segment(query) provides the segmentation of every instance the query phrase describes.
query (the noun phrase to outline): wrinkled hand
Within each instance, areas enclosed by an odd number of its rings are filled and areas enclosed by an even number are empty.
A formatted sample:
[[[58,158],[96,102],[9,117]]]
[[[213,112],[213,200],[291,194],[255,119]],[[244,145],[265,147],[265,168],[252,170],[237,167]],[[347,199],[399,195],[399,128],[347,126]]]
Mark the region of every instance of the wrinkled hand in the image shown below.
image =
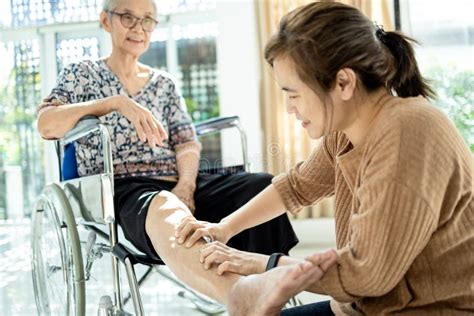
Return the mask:
[[[135,126],[138,136],[142,142],[148,142],[150,147],[155,147],[157,144],[163,147],[163,141],[169,138],[163,126],[153,115],[150,110],[144,107],[127,96],[119,95],[116,105],[116,110],[130,121]]]
[[[225,243],[232,237],[226,228],[225,224],[219,223],[211,223],[203,221],[197,221],[193,216],[189,216],[184,218],[180,225],[176,228],[175,236],[177,239],[179,244],[186,242],[186,247],[192,247],[196,242],[204,237],[210,238],[211,241],[219,241]]]
[[[178,184],[170,191],[174,194],[188,207],[190,211],[194,214],[195,208],[194,194],[195,190],[195,185],[178,182]]]
[[[200,251],[200,262],[204,264],[204,268],[208,269],[212,267],[212,265],[217,265],[217,273],[221,275],[228,271],[242,275],[246,275],[262,273],[265,271],[266,265],[269,257],[261,254],[242,251],[232,248],[218,241],[213,242],[205,245]]]

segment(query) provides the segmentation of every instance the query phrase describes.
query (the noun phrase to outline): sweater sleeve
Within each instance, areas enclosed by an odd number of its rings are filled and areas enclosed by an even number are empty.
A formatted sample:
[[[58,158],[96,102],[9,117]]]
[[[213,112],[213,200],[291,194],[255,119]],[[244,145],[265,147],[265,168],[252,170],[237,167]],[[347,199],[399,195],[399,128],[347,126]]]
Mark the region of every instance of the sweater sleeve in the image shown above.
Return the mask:
[[[292,213],[296,213],[304,207],[316,203],[317,201],[334,193],[335,177],[333,154],[337,145],[336,137],[328,137],[323,139],[322,143],[318,148],[314,149],[310,156],[304,161],[299,163],[287,173],[276,176],[272,181],[273,184],[279,193],[287,209]]]
[[[322,279],[311,289],[316,292],[329,295],[341,302],[353,301],[358,297],[371,297],[382,296],[394,288],[402,279],[415,259],[427,244],[436,227],[436,217],[431,210],[428,204],[409,188],[394,181],[387,180],[368,184],[359,188],[357,194],[361,202],[360,208],[361,212],[352,216],[350,224],[351,232],[350,241],[348,245],[338,250],[338,257],[337,264],[330,268]]]

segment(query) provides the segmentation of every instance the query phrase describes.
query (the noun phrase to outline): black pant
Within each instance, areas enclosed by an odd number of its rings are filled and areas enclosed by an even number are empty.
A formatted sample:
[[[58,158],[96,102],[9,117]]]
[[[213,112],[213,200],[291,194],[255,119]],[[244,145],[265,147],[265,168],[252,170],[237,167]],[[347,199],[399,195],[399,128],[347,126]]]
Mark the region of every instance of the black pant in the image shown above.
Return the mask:
[[[212,222],[218,222],[223,218],[235,211],[256,195],[271,183],[272,176],[264,173],[253,174],[247,173],[224,175],[206,175],[198,176],[196,190],[194,196],[196,209],[194,214],[197,219]],[[165,181],[142,177],[128,177],[115,179],[115,200],[116,217],[123,230],[126,237],[140,250],[154,257],[157,255],[145,231],[145,223],[148,207],[155,194],[163,190],[171,190],[176,184],[175,182]],[[286,213],[268,222],[246,230],[235,236],[228,242],[229,246],[246,251],[268,254],[275,252],[287,253],[298,241]]]
[[[281,316],[332,316],[336,315],[332,311],[330,305],[330,301],[324,301],[320,302],[309,304],[288,309],[282,311]]]

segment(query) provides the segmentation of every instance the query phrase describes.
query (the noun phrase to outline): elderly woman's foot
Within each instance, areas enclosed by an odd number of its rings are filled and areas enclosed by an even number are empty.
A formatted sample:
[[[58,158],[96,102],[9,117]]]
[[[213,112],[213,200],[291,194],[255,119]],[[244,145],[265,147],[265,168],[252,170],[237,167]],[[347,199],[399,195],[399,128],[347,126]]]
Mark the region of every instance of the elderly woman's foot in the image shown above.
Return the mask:
[[[335,261],[336,256],[334,252],[321,255],[321,265],[325,267],[321,268],[314,260],[292,265],[284,266],[273,269],[263,274],[253,275],[241,278],[232,288],[229,296],[228,309],[230,315],[240,316],[255,315],[263,315],[268,316],[275,315],[279,315],[283,307],[289,299],[304,290],[322,277],[324,274],[323,268],[331,266]]]

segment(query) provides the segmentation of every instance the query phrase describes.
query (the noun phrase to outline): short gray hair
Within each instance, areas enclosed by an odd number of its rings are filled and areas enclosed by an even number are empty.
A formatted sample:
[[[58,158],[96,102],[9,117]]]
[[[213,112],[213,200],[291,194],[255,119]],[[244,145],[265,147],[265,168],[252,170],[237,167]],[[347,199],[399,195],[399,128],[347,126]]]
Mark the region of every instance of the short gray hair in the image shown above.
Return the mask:
[[[112,6],[112,4],[117,0],[103,0],[103,4],[102,9],[105,11],[110,11]]]
[[[107,12],[113,10],[114,10],[115,2],[116,4],[117,0],[103,0],[103,2],[102,9]],[[152,2],[155,12],[155,16],[157,13],[157,6],[155,0],[149,0]]]

